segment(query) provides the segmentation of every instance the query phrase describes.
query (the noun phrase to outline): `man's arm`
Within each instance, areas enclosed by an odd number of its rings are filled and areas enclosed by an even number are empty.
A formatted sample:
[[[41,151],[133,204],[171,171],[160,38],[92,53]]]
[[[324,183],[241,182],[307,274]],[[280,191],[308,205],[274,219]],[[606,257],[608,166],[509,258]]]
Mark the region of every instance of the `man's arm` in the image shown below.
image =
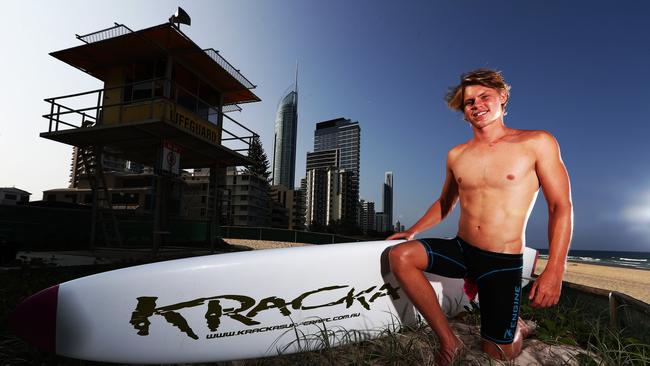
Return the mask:
[[[452,210],[458,200],[458,186],[450,166],[450,161],[453,149],[448,155],[446,165],[446,175],[441,194],[439,198],[434,202],[426,212],[412,227],[405,231],[391,235],[385,240],[388,240],[404,238],[411,241],[415,235],[441,222]]]
[[[543,308],[557,304],[560,296],[563,276],[566,268],[566,261],[573,228],[573,212],[569,177],[565,166],[562,161],[558,144],[554,137],[546,132],[540,132],[535,139],[537,158],[535,167],[549,210],[548,236],[549,242],[549,257],[546,267],[532,287],[528,298],[532,300],[531,306]]]

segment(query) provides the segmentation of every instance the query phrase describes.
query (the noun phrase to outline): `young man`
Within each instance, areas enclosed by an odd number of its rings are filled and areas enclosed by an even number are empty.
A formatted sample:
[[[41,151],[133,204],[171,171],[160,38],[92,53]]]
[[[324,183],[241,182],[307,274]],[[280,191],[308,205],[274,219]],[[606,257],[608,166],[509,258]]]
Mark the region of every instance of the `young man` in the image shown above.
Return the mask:
[[[557,304],[560,294],[567,253],[572,233],[572,207],[569,177],[561,158],[558,144],[552,135],[543,131],[516,130],[505,126],[504,118],[510,87],[499,72],[486,69],[478,69],[461,76],[461,83],[449,92],[446,98],[449,107],[462,112],[473,131],[472,139],[451,149],[447,156],[445,180],[440,197],[409,230],[392,235],[388,239],[403,239],[409,240],[392,248],[389,255],[391,269],[407,295],[439,337],[441,348],[435,359],[438,364],[450,364],[464,345],[453,333],[440,307],[435,293],[424,276],[423,270],[449,277],[465,278],[477,283],[481,310],[481,333],[484,351],[494,358],[511,360],[521,354],[522,340],[530,333],[525,324],[518,318],[526,224],[541,186],[549,207],[549,257],[547,266],[531,287],[529,298],[533,307],[543,308]],[[459,200],[461,209],[457,237],[453,239],[413,239],[415,235],[441,222],[452,210]]]

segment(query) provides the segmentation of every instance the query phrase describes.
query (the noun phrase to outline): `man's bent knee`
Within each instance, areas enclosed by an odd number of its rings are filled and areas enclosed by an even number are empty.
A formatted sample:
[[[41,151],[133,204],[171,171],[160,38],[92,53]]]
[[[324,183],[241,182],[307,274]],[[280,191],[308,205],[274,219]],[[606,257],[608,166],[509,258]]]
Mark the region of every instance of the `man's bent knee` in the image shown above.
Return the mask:
[[[424,250],[419,248],[419,242],[415,241],[409,241],[396,245],[390,249],[388,256],[390,268],[393,273],[414,268],[421,270],[421,263],[422,259],[417,257],[419,257],[418,248],[424,252]],[[426,257],[426,253],[422,253]]]
[[[391,248],[389,252],[389,260],[390,268],[392,272],[399,272],[402,268],[408,267],[409,263],[407,252],[402,245],[398,245]]]

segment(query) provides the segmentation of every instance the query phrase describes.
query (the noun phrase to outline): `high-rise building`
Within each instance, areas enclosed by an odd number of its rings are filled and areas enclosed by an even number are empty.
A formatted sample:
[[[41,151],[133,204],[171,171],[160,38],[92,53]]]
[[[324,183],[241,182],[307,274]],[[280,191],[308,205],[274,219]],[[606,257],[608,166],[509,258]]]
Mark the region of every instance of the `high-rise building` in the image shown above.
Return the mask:
[[[344,169],[338,169],[335,173],[336,184],[330,186],[330,202],[333,202],[331,207],[336,207],[339,211],[331,211],[330,219],[352,224],[356,224],[357,220],[358,206],[358,181],[355,180],[356,176],[352,171]]]
[[[349,119],[339,118],[331,120],[317,123],[314,138],[314,152],[317,152],[330,149],[340,149],[339,167],[354,172],[357,183],[360,176],[360,128],[358,122],[353,122]]]
[[[143,164],[119,158],[119,157],[112,155],[110,149],[104,149],[108,150],[101,154],[102,164],[104,171],[108,172],[127,173],[140,174],[146,171],[148,173],[152,173],[152,169],[147,167]],[[74,146],[73,149],[69,183],[69,188],[76,188],[80,187],[80,180],[87,179],[87,174],[83,160],[83,153],[86,151]],[[85,157],[90,160],[87,162],[94,165],[96,157],[92,155]]]
[[[339,118],[317,123],[314,135],[314,154],[319,153],[327,155],[331,158],[332,150],[338,150],[336,158],[337,167],[346,171],[345,186],[346,191],[342,193],[346,198],[345,210],[341,216],[346,220],[357,221],[358,213],[359,189],[360,167],[360,130],[359,123],[343,118]],[[326,160],[326,156],[318,156]]]
[[[385,178],[383,186],[382,204],[382,208],[388,228],[392,228],[393,224],[393,172],[389,171],[385,173]]]
[[[327,149],[323,150],[314,152],[308,152],[306,162],[306,172],[314,169],[326,169],[330,167],[340,167],[339,149]]]
[[[307,172],[306,223],[310,227],[327,225],[335,221],[341,221],[356,222],[356,216],[352,216],[356,213],[357,202],[354,199],[354,191],[350,187],[354,182],[353,178],[354,176],[353,172],[342,169],[333,166],[328,168],[312,169]]]
[[[382,212],[376,212],[375,215],[375,230],[379,233],[384,233],[388,231],[389,229],[386,215]]]
[[[277,202],[280,206],[286,210],[287,221],[286,225],[272,222],[272,227],[284,228],[292,230],[304,230],[305,226],[304,219],[305,201],[302,189],[291,189],[281,185],[271,187],[271,196],[275,202]]]
[[[306,176],[300,180],[300,185],[299,189],[302,202],[301,213],[299,213],[302,217],[301,221],[303,224],[305,229],[309,224],[306,219],[307,196],[307,181]]]
[[[371,231],[375,230],[375,203],[371,201],[360,200],[359,211],[359,222],[363,233],[365,234]]]
[[[219,222],[223,225],[232,225],[233,220],[231,214],[231,209],[230,205],[232,200],[230,196],[231,190],[227,189],[225,179],[216,181],[217,187],[211,187],[210,177],[211,173],[210,168],[196,168],[191,172],[183,171],[180,176],[184,183],[181,201],[181,216],[193,219],[205,219],[211,216],[215,208],[215,203],[210,196],[217,193],[216,202],[221,209]]]
[[[269,193],[265,179],[256,174],[252,174],[244,170],[240,171],[233,167],[229,167],[227,170],[225,190],[227,190],[230,201],[228,206],[231,211],[227,216],[231,218],[231,224],[235,226],[269,227],[271,223],[271,210]]]
[[[327,214],[327,199],[328,195],[327,180],[327,169],[313,169],[308,171],[307,171],[305,180],[306,182],[306,188],[305,186],[306,196],[305,221],[307,228],[308,226],[312,231],[314,226],[323,226],[327,224],[326,216]]]
[[[288,188],[293,188],[295,183],[295,172],[296,150],[297,139],[298,105],[297,69],[296,70],[296,83],[286,92],[278,105],[275,123],[275,129],[273,153],[272,180],[272,185],[282,185]]]
[[[341,158],[341,148],[331,148],[307,153],[306,168],[307,185],[306,190],[306,209],[305,214],[307,226],[320,225],[327,225],[334,221],[356,222],[358,213],[358,178],[353,170],[340,168]]]

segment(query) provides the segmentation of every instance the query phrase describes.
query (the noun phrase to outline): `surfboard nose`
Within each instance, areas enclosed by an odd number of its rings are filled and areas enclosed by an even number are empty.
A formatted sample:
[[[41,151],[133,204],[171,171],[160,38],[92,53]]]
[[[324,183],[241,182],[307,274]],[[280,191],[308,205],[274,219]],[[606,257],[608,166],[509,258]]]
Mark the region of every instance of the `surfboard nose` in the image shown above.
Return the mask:
[[[45,351],[52,353],[56,353],[56,331],[57,303],[59,284],[41,291],[29,297],[19,304],[15,310],[9,316],[9,327],[19,336],[29,343]]]

